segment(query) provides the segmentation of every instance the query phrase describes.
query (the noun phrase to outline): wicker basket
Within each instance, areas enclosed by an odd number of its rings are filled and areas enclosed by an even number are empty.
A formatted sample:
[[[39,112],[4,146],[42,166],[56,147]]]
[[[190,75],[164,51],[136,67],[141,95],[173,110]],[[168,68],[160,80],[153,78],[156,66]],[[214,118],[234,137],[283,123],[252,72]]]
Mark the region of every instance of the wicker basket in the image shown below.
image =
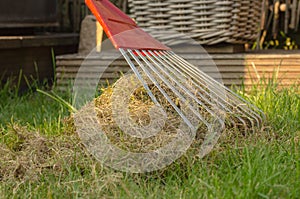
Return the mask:
[[[241,44],[254,41],[257,38],[258,28],[260,18],[261,0],[251,0],[247,1],[239,0],[198,0],[194,1],[190,0],[129,0],[129,7],[131,15],[136,21],[140,27],[144,28],[151,34],[158,39],[169,45],[174,45],[185,41],[181,39],[178,39],[178,35],[174,35],[174,31],[184,34],[202,44],[211,45],[225,42],[235,44]]]

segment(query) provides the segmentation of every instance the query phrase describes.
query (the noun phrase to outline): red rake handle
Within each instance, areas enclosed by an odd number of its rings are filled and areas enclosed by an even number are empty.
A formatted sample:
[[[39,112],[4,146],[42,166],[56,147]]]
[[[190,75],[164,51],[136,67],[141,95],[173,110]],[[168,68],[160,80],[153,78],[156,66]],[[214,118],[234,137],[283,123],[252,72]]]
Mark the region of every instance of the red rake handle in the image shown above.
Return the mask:
[[[163,44],[158,41],[145,32],[140,28],[137,25],[133,20],[120,10],[116,7],[108,0],[86,0],[85,2],[91,11],[95,16],[103,28],[105,32],[113,44],[117,49],[122,48],[127,49],[150,50],[171,50]]]

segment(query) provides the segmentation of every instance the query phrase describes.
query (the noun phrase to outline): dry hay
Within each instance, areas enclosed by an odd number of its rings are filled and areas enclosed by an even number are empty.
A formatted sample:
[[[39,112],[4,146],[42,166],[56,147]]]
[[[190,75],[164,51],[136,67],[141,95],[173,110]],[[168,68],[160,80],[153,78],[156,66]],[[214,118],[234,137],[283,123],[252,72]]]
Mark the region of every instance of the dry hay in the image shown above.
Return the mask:
[[[159,91],[154,86],[150,86],[151,91],[155,95],[159,102],[167,113],[167,121],[161,131],[157,135],[146,138],[140,138],[134,137],[122,131],[119,126],[114,120],[112,112],[112,108],[111,99],[113,92],[113,88],[110,87],[104,90],[103,94],[94,101],[95,105],[95,109],[97,114],[98,120],[103,131],[114,145],[128,151],[142,153],[152,151],[160,147],[164,146],[173,140],[177,135],[177,130],[179,127],[182,120],[180,117],[169,104],[161,95]],[[138,88],[133,94],[130,98],[129,109],[131,121],[141,126],[147,126],[150,122],[149,110],[154,104],[148,96],[144,88]],[[198,138],[203,137],[207,130],[205,127],[198,129]],[[172,98],[176,98],[173,95]]]
[[[50,172],[55,175],[61,175],[68,172],[67,168],[70,164],[75,162],[77,166],[84,165],[86,166],[87,162],[93,164],[94,159],[89,155],[88,156],[75,131],[75,127],[73,117],[69,117],[65,122],[65,126],[67,131],[63,136],[50,138],[43,136],[36,132],[32,132],[23,127],[13,125],[6,136],[10,137],[11,142],[7,141],[7,145],[0,144],[0,155],[1,159],[0,166],[0,181],[11,179],[16,179],[25,180],[23,179],[37,180],[39,175],[45,172]],[[150,89],[163,107],[167,114],[167,121],[160,132],[157,135],[146,138],[139,138],[131,136],[121,130],[119,126],[114,120],[112,112],[112,97],[114,88],[110,87],[103,89],[103,93],[92,102],[85,106],[92,106],[96,112],[97,118],[102,130],[114,145],[128,151],[142,153],[152,151],[165,145],[172,141],[177,135],[177,131],[182,121],[180,117],[155,86],[150,85]],[[149,114],[149,110],[154,104],[147,94],[144,88],[140,87],[134,91],[130,97],[128,106],[131,121],[141,127],[149,125],[151,121]],[[196,134],[196,138],[185,155],[177,161],[182,165],[185,165],[186,157],[190,160],[198,154],[208,129],[205,125],[200,125]],[[164,87],[164,89],[180,109],[182,105],[177,100],[173,93],[168,88]],[[232,115],[226,119],[227,133],[229,128],[237,128],[231,124],[235,119]],[[203,109],[199,108],[204,116],[207,114]]]
[[[206,125],[200,122],[193,112],[188,109],[187,104],[183,104],[167,86],[159,82],[162,88],[176,105],[178,109],[181,109],[193,126],[198,127],[196,132],[192,131],[180,116],[174,108],[163,95],[157,87],[152,84],[147,84],[160,105],[156,106],[144,88],[134,75],[127,75],[119,79],[115,86],[104,89],[100,96],[84,106],[74,115],[75,127],[80,137],[82,142],[91,153],[101,162],[119,170],[136,172],[153,171],[170,164],[188,151],[189,157],[194,157],[197,155],[204,156],[211,148],[214,143],[210,142],[204,146],[202,144],[209,131]],[[210,114],[195,103],[191,102],[188,106],[192,106],[200,111],[200,113],[203,117],[207,117],[208,121],[215,121]],[[219,132],[210,137],[210,141],[215,141]]]
[[[5,135],[5,142],[0,145],[0,155],[1,159],[0,164],[0,181],[4,181],[16,179],[19,180],[29,180],[33,181],[39,179],[40,174],[47,172],[56,175],[62,175],[68,171],[64,168],[65,166],[75,162],[81,163],[88,158],[82,149],[78,137],[73,135],[48,138],[39,134],[38,132],[33,132],[24,127],[14,124],[9,127],[8,131]],[[76,152],[78,157],[75,156]]]
[[[167,115],[166,120],[160,132],[159,132],[154,136],[143,138],[136,137],[129,133],[124,131],[119,125],[124,121],[116,121],[113,111],[117,108],[122,109],[128,108],[130,114],[123,117],[129,117],[131,124],[143,128],[150,124],[151,120],[150,115],[151,115],[150,111],[155,105],[147,93],[143,86],[133,86],[130,84],[136,84],[137,79],[134,75],[121,77],[114,86],[102,89],[103,93],[91,103],[89,103],[78,112],[77,115],[83,114],[86,119],[76,127],[83,129],[87,128],[91,131],[98,131],[99,129],[92,129],[93,122],[89,122],[87,114],[97,114],[96,118],[92,117],[97,120],[98,128],[100,127],[102,132],[108,137],[111,143],[118,147],[127,151],[139,153],[149,152],[166,145],[174,139],[178,134],[177,130],[183,122],[182,119],[158,89],[152,84],[148,85],[151,91]],[[234,129],[243,132],[251,128],[251,125],[244,116],[240,116],[247,122],[247,126],[243,125],[237,118],[237,114],[233,112],[226,114],[225,123],[227,129]],[[202,144],[204,139],[208,132],[207,126],[203,123],[197,120],[197,129],[195,142],[198,148]],[[205,108],[199,105],[195,105],[200,115],[213,125],[214,125],[215,119]],[[179,109],[183,110],[183,106],[174,93],[168,87],[163,84],[160,84],[163,89],[177,106]],[[124,89],[128,89],[123,93],[132,93],[128,97],[117,93]],[[124,97],[130,99],[128,104],[121,103]],[[211,105],[205,104],[205,106],[212,110],[217,107],[211,107]],[[119,110],[119,115],[123,115],[123,110]],[[114,99],[118,96],[118,100]],[[225,114],[220,112],[219,114]]]
[[[29,183],[29,186],[36,184],[42,186],[48,182],[52,183],[56,178],[59,188],[66,188],[66,194],[69,195],[75,193],[68,189],[73,186],[77,187],[79,181],[86,186],[86,192],[81,193],[82,198],[88,198],[91,194],[96,195],[102,198],[108,198],[112,196],[109,193],[121,184],[124,177],[123,173],[110,170],[112,169],[105,168],[90,155],[81,144],[77,134],[71,134],[72,129],[64,129],[69,132],[62,132],[62,134],[54,137],[49,137],[41,135],[37,132],[30,131],[29,129],[13,124],[3,135],[1,138],[5,138],[4,142],[0,144],[0,184],[4,185],[9,193],[17,193],[26,186],[20,186]],[[70,128],[70,119],[68,117],[66,125]],[[75,178],[77,180],[71,180]]]
[[[79,110],[75,115],[76,127],[83,143],[97,159],[104,157],[98,154],[112,154],[116,147],[127,152],[140,153],[148,153],[155,152],[159,149],[169,144],[173,144],[175,139],[178,138],[178,129],[182,128],[182,119],[158,89],[152,84],[148,84],[151,91],[165,112],[166,116],[165,123],[161,123],[158,118],[151,118],[151,110],[155,105],[143,87],[134,75],[127,75],[119,79],[114,86],[102,89],[103,93],[98,97]],[[193,125],[198,127],[195,137],[187,152],[188,156],[195,157],[198,155],[202,156],[207,154],[212,148],[216,140],[217,134],[211,139],[212,141],[204,146],[202,145],[205,138],[211,133],[206,125],[198,120],[194,120]],[[146,133],[143,128],[150,124],[153,119],[158,119],[159,127],[163,127],[154,135],[144,137],[132,136],[132,134],[123,129],[120,124],[124,124],[130,120],[130,125],[137,127],[135,130],[140,128],[142,132]],[[192,104],[206,120],[213,125],[214,131],[221,133],[222,129],[217,124],[215,116],[208,113],[207,108]],[[233,128],[237,130],[245,131],[245,126],[241,125],[235,116],[235,112],[226,115],[225,122],[227,130]],[[184,111],[185,107],[177,98],[175,94],[163,83],[159,82],[161,87],[168,95],[180,110]],[[189,119],[194,119],[196,115],[186,112]],[[116,110],[118,115],[124,118],[120,119],[116,119]],[[107,145],[106,141],[98,141],[103,139],[109,139],[109,144]],[[125,109],[130,113],[123,114]],[[99,136],[99,131],[105,134]],[[208,107],[211,109],[218,107]],[[165,157],[167,153],[161,155]],[[205,104],[207,107],[212,105]],[[189,118],[191,114],[193,118]],[[219,113],[224,115],[224,112]],[[124,104],[122,100],[126,101]],[[217,111],[221,109],[214,109]],[[117,154],[116,159],[119,158]]]

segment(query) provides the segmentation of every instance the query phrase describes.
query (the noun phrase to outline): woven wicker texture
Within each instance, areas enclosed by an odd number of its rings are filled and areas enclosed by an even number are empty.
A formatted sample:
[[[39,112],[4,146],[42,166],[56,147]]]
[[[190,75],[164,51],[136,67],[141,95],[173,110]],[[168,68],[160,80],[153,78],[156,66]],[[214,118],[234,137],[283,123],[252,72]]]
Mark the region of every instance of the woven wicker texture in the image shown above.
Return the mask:
[[[244,1],[240,0],[185,0],[129,0],[129,7],[131,15],[136,21],[140,27],[145,28],[145,30],[164,43],[169,45],[173,45],[185,42],[184,37],[182,40],[182,34],[174,34],[174,32],[183,33],[187,36],[202,44],[212,45],[224,42],[235,44],[241,44],[254,41],[257,37],[258,29],[260,18],[261,0],[255,0]]]

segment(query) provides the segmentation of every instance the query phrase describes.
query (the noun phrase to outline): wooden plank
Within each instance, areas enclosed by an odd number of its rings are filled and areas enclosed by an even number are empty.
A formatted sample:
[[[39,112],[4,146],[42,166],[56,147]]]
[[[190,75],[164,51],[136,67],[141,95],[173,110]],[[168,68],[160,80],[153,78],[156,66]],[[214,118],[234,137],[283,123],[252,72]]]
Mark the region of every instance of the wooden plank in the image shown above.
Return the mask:
[[[233,85],[238,86],[244,85],[250,87],[253,85],[256,85],[260,83],[259,81],[254,81],[249,79],[243,80],[237,80],[231,79],[233,80],[223,80],[224,85],[228,86],[229,87]],[[290,86],[295,85],[296,82],[286,80],[282,80],[276,83],[280,84],[278,85],[281,86]],[[298,80],[298,84],[300,83]],[[263,87],[263,82],[262,85]]]
[[[291,52],[286,51],[276,50],[274,54],[272,50],[271,52],[273,53],[266,53],[266,51],[258,51],[251,53],[237,53],[229,54],[231,53],[225,54],[197,54],[193,53],[189,54],[178,54],[184,58],[189,59],[209,59],[211,58],[215,60],[240,60],[255,59],[259,60],[260,59],[277,59],[294,58],[299,59],[300,57],[300,50],[289,51]]]
[[[248,65],[248,66],[253,64],[256,65],[272,67],[280,65],[281,66],[299,66],[300,64],[300,59],[290,60],[284,59],[286,60],[260,60],[262,61],[256,60],[249,60],[242,62],[237,61],[233,60],[231,61],[222,61],[216,60],[212,61],[194,60],[186,60],[190,63],[196,66],[213,66],[217,65],[218,67],[225,66],[239,66],[244,67]]]
[[[77,45],[78,43],[79,35],[77,34],[63,33],[65,34],[56,34],[46,35],[26,36],[0,36],[0,49],[8,49],[26,47],[31,47],[52,46],[60,46],[73,45]]]
[[[259,83],[260,81],[259,79],[248,78],[244,79],[236,78],[238,79],[234,79],[230,78],[232,79],[221,79],[223,80],[218,79],[216,80],[222,82],[226,85],[240,85],[243,83],[246,85],[250,85]],[[286,85],[295,85],[297,82],[298,84],[300,83],[299,79],[288,79],[282,78],[284,79],[279,78],[277,80],[276,78],[276,83]],[[57,82],[58,85],[69,85],[73,84],[75,79],[58,79]],[[120,77],[116,77],[112,78],[103,78],[99,80],[99,82],[103,83],[110,82],[115,82]],[[79,85],[88,85],[87,82],[87,79],[76,79],[76,83]],[[88,79],[90,81],[94,80],[94,82],[98,82],[98,79],[90,79],[92,78]],[[268,79],[264,79],[261,81],[265,82],[267,82],[270,80]]]
[[[119,73],[105,73],[98,75],[100,74],[94,73],[80,73],[80,75],[78,77],[77,76],[77,74],[63,73],[57,73],[57,78],[62,79],[70,79],[75,78],[82,79],[97,79],[101,77],[103,79],[112,79],[120,77],[123,74]]]
[[[300,50],[294,50],[289,52],[289,51],[276,50],[275,53],[262,53],[262,51],[257,52],[259,53],[252,52],[254,53],[245,54],[245,59],[278,59],[291,58],[295,58],[299,59],[300,57]]]
[[[275,71],[284,72],[296,72],[296,73],[300,71],[300,67],[294,68],[292,66],[286,67],[278,67],[256,66],[256,69],[255,69],[251,66],[247,66],[249,67],[218,67],[219,71],[220,72],[224,73],[229,72],[245,72],[243,73],[250,72],[254,72],[256,71],[260,73],[267,72],[277,72]],[[202,69],[204,71],[212,71],[214,70],[210,70]]]
[[[258,54],[218,54],[210,56],[206,55],[200,55],[186,54],[182,55],[188,62],[193,63],[201,70],[214,78],[222,78],[225,85],[230,85],[234,84],[239,86],[244,82],[246,86],[248,86],[258,81],[258,73],[260,78],[272,79],[277,71],[278,73],[277,80],[283,84],[281,85],[292,85],[296,82],[299,82],[300,76],[300,58],[299,54],[290,53],[292,54],[262,54],[264,55]],[[99,78],[94,74],[104,72],[104,74],[102,81],[106,78],[110,81],[115,81],[119,74],[114,72],[124,71],[122,72],[131,71],[124,59],[120,58],[113,62],[111,61],[114,56],[107,54],[99,60],[99,56],[89,57],[84,64],[86,68],[84,69],[86,73],[81,75],[84,77]],[[73,60],[71,56],[61,56],[57,62],[58,67],[57,71],[61,73],[67,73],[64,77],[73,78],[75,78],[76,73],[81,64],[84,57],[74,56]],[[59,78],[64,76],[60,74]],[[108,68],[105,67],[110,64]],[[211,59],[213,56],[214,60]],[[253,66],[254,63],[255,69]]]
[[[294,59],[296,60],[290,59],[291,60],[286,59],[284,60],[249,60],[241,62],[235,61],[234,60],[230,61],[221,61],[215,60],[211,61],[195,60],[186,60],[191,64],[192,64],[196,66],[215,66],[217,65],[219,67],[226,66],[239,67],[237,66],[243,67],[251,65],[252,66],[253,64],[256,65],[272,67],[279,66],[285,67],[286,66],[296,66],[296,67],[300,65],[300,59]]]
[[[57,66],[79,66],[83,65],[84,66],[107,66],[111,65],[118,66],[128,66],[127,62],[125,60],[123,61],[118,61],[108,60],[110,61],[104,60],[90,60],[82,62],[83,61],[79,61],[73,60],[75,61],[71,61],[67,60],[69,61],[56,61]]]
[[[299,66],[300,64],[300,59],[275,59],[271,60],[246,60],[245,63],[247,65],[249,65],[253,63],[257,65],[265,65],[269,66],[284,65],[282,66],[287,65],[292,65]]]
[[[256,67],[256,71],[251,65],[247,66],[220,66],[216,67],[208,66],[203,66],[197,67],[201,70],[205,72],[224,72],[222,73],[231,72],[256,72],[254,71],[263,72],[272,72],[276,71],[283,72],[291,72],[295,73],[300,71],[300,67],[286,66],[275,67],[271,66],[263,66],[257,65]],[[115,65],[107,67],[105,66],[98,66],[92,65],[85,68],[86,71],[90,71],[101,72],[105,71],[112,72],[122,71],[126,71],[130,70],[130,66],[123,66]],[[80,66],[73,65],[67,66],[69,65],[62,65],[64,66],[59,66],[56,70],[59,72],[64,72],[62,71],[69,72],[76,72],[79,70]]]
[[[243,79],[241,78],[248,79],[246,78],[253,79],[258,79],[258,77],[256,73],[250,73],[252,74],[246,73],[247,74],[237,73],[224,73],[220,74],[212,73],[206,73],[213,78],[217,78],[221,77],[224,79]],[[114,78],[118,77],[123,74],[121,72],[119,73],[104,73],[100,74],[94,73],[80,73],[80,74],[78,78],[92,78],[92,79],[101,77],[102,78]],[[290,73],[292,74],[278,74],[277,78],[280,79],[294,79],[292,80],[300,79],[300,73],[296,74]],[[66,78],[66,79],[71,78],[69,79],[75,78],[77,77],[77,73],[57,73],[56,76],[61,79]],[[259,74],[259,78],[263,79],[266,78],[273,78],[275,75],[272,73],[266,73],[262,74]]]
[[[74,85],[74,79],[58,79],[57,82],[57,87],[73,87]],[[99,81],[98,85],[107,85],[107,83],[112,84],[118,80],[116,79],[103,79]],[[76,80],[76,85],[80,85],[84,87],[85,86],[89,86],[86,82],[86,80]],[[92,85],[95,86],[97,85]]]
[[[245,49],[243,44],[237,44],[219,43],[221,44],[211,45],[202,45],[200,48],[199,45],[184,44],[176,45],[172,45],[171,47],[173,51],[180,54],[185,53],[193,53],[197,52],[202,53],[232,53],[245,52]]]
[[[85,72],[117,72],[121,71],[122,72],[126,72],[130,70],[130,67],[121,67],[117,66],[109,67],[96,66],[92,66],[90,67],[86,67]],[[62,72],[69,73],[77,73],[79,69],[79,67],[74,66],[66,67],[62,67],[64,66],[56,68],[58,69],[55,70],[58,72],[64,73]]]

